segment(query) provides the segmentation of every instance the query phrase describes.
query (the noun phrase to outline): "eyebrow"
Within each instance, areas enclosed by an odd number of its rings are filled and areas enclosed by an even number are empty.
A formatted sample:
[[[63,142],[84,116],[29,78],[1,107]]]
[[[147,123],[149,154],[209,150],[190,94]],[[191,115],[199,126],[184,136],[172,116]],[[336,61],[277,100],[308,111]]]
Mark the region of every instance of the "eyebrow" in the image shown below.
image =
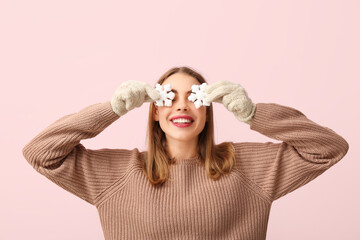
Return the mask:
[[[174,92],[175,93],[179,93],[174,89],[170,90]],[[190,90],[185,93],[192,93],[192,90]]]

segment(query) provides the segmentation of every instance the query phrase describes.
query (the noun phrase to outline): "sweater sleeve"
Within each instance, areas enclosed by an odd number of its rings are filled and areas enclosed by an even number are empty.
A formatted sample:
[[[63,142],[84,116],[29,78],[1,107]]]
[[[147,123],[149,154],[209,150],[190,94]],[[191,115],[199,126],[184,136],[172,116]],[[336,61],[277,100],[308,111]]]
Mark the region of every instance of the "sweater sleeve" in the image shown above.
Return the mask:
[[[349,148],[347,141],[332,130],[326,127],[320,125],[310,120],[301,112],[293,108],[273,103],[257,103],[255,112],[249,128],[271,138],[282,141],[281,143],[266,142],[262,143],[247,142],[241,143],[234,143],[236,157],[239,171],[259,187],[270,201],[275,200],[287,194],[304,185],[314,179],[340,160],[345,156]]]
[[[137,151],[122,149],[102,149],[96,150],[86,149],[80,142],[80,140],[95,137],[109,125],[119,118],[112,110],[110,102],[93,104],[78,112],[64,116],[46,128],[28,143],[23,149],[23,155],[35,170],[66,190],[76,195],[91,204],[95,204],[96,197],[116,180],[125,173],[128,159]]]

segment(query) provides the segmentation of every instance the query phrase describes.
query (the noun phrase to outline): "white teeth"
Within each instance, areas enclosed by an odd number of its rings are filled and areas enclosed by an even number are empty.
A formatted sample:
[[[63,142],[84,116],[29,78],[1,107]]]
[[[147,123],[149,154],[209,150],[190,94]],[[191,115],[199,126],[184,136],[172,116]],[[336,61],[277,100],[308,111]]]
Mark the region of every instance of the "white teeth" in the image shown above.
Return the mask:
[[[177,118],[179,119],[173,119],[172,121],[175,123],[190,123],[191,121],[192,120],[181,118]]]

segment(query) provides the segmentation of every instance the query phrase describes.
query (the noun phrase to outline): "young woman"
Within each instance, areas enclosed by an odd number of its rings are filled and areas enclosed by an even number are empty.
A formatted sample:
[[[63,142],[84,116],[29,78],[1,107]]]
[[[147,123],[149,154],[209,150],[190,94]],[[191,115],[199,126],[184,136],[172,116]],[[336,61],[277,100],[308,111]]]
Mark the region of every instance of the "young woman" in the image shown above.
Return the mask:
[[[206,100],[211,105],[198,108],[188,99],[192,85],[200,85],[206,81],[200,74],[188,67],[171,68],[157,82],[162,85],[170,83],[175,96],[171,106],[158,106],[154,104],[160,97],[159,92],[146,83],[138,81],[128,81],[120,85],[110,101],[91,105],[76,113],[64,116],[46,128],[24,147],[23,153],[28,162],[39,172],[60,186],[95,206],[98,210],[105,238],[109,240],[122,239],[265,239],[269,215],[272,202],[311,181],[344,157],[349,147],[348,143],[331,129],[318,125],[296,109],[273,103],[253,103],[241,85],[224,81],[214,83],[205,88]],[[148,151],[141,152],[137,149],[103,149],[95,150],[87,149],[79,142],[83,139],[95,137],[109,125],[135,107],[139,107],[145,102],[150,102],[148,130]],[[212,102],[222,103],[239,121],[249,124],[250,128],[282,143],[234,142],[226,142],[216,145],[214,141]]]

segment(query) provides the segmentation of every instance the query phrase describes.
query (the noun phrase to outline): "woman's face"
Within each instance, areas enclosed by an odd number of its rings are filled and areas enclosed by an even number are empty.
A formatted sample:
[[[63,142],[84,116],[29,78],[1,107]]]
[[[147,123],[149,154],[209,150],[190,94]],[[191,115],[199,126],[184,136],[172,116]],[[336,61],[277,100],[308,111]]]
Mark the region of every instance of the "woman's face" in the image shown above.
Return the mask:
[[[188,141],[195,140],[204,128],[206,121],[206,107],[202,106],[196,110],[194,103],[187,99],[191,92],[191,88],[193,84],[199,85],[200,83],[193,77],[183,73],[175,73],[169,77],[163,82],[162,86],[166,84],[171,84],[171,88],[175,95],[175,96],[170,107],[164,106],[155,106],[154,120],[159,122],[161,128],[166,136],[167,140]],[[178,120],[178,124],[173,118],[179,116],[189,117],[191,118],[191,123],[181,123],[185,120]]]

